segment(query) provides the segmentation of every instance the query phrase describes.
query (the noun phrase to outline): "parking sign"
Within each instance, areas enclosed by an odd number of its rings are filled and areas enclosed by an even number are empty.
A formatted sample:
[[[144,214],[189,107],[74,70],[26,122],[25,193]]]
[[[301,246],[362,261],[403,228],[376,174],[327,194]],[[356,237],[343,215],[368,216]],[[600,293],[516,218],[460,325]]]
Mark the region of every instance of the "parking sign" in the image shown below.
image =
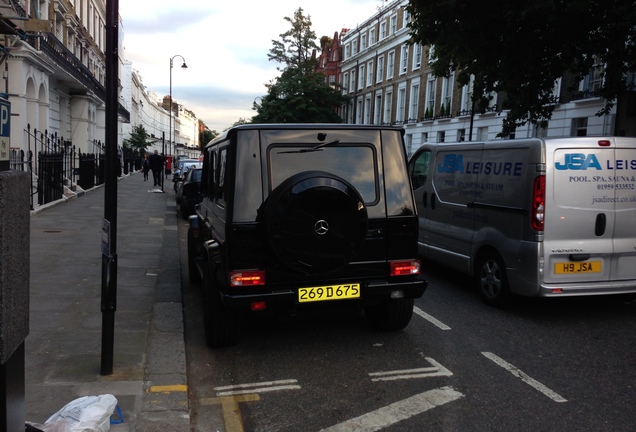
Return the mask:
[[[4,99],[0,98],[0,163],[8,162],[10,158],[10,134],[11,112],[11,106],[10,102]]]

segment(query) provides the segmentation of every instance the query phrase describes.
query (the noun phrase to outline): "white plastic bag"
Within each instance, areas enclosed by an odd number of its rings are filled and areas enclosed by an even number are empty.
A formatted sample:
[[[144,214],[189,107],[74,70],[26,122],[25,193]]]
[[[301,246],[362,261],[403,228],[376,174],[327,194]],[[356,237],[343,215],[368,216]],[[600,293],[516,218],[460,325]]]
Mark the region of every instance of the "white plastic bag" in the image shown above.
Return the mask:
[[[107,394],[98,396],[87,396],[79,398],[69,403],[53,415],[42,425],[35,425],[44,432],[108,432],[110,429],[110,417],[113,413],[117,404],[117,399],[112,395]]]

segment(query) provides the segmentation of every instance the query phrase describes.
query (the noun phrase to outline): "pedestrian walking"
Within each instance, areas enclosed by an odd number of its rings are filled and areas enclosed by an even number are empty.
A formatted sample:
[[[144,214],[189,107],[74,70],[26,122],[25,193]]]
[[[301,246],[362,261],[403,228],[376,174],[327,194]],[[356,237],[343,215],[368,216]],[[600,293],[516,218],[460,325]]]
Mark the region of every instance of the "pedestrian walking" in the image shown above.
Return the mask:
[[[154,186],[161,186],[161,177],[163,169],[163,157],[158,154],[158,150],[155,150],[153,154],[149,158],[149,166],[152,171],[153,176]]]
[[[144,181],[147,181],[149,176],[148,175],[149,170],[150,172],[150,168],[148,160],[147,155],[144,155],[144,158],[142,164],[142,169]]]

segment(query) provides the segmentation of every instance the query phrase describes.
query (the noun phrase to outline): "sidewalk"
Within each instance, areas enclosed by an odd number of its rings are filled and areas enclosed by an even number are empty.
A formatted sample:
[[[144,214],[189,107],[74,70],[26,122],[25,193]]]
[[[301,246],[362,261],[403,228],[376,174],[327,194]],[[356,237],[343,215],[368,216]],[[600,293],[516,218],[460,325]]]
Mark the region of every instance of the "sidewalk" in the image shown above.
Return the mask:
[[[26,418],[27,422],[42,423],[70,401],[86,395],[113,394],[117,399],[125,422],[110,427],[113,432],[189,431],[189,419],[177,223],[174,195],[170,176],[165,180],[164,193],[153,192],[152,181],[144,181],[141,172],[120,179],[117,184],[117,307],[115,323],[113,374],[105,376],[100,375],[101,363],[102,316],[100,309],[102,269],[101,232],[104,215],[104,187],[95,188],[76,198],[33,211],[30,221],[30,330],[25,344]]]

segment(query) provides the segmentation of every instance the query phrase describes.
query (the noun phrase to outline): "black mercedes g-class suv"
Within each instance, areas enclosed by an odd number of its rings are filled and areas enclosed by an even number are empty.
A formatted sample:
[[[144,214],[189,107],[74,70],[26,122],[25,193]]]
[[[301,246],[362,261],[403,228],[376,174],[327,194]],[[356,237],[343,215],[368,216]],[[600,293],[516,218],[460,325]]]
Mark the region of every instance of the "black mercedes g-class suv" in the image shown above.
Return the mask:
[[[203,282],[203,299],[206,342],[211,347],[232,345],[240,339],[242,314],[250,311],[277,310],[297,311],[314,306],[332,306],[339,302],[359,302],[372,326],[380,330],[401,330],[410,322],[415,298],[422,296],[428,283],[421,278],[417,250],[418,220],[407,170],[402,128],[333,124],[251,124],[233,127],[205,147],[201,187],[203,198],[194,215],[189,217],[188,244],[189,278],[194,282]]]

